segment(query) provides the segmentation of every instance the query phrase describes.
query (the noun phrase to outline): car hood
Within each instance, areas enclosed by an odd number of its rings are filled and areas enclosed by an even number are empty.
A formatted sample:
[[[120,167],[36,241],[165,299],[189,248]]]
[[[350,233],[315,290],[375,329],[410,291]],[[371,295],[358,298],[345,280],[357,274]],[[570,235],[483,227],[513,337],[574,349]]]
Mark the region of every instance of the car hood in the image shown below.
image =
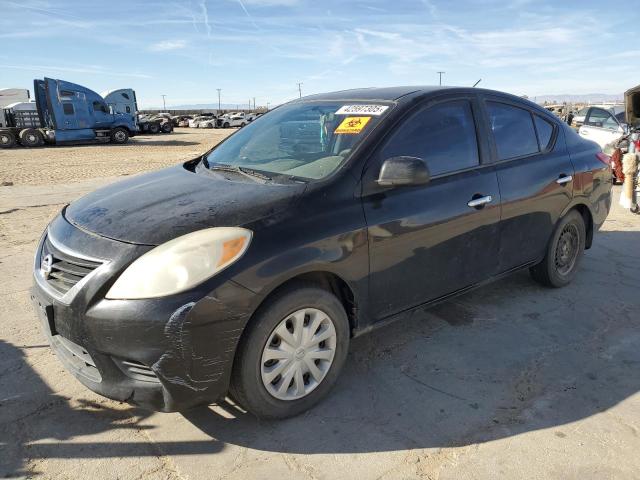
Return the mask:
[[[244,226],[284,211],[304,192],[305,184],[264,184],[241,180],[230,180],[216,174],[194,173],[181,165],[152,173],[137,176],[94,191],[69,205],[63,214],[69,222],[81,229],[109,238],[134,244],[158,245],[176,237],[205,228],[221,226]]]

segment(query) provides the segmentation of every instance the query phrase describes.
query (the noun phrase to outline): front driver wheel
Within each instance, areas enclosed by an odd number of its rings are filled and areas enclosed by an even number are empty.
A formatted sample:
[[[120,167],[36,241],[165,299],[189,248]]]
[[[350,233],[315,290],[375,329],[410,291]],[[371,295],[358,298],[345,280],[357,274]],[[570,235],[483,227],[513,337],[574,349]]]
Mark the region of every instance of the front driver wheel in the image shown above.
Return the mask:
[[[310,408],[324,397],[335,383],[346,359],[349,342],[349,323],[343,306],[332,293],[314,286],[299,285],[279,292],[257,313],[239,347],[233,372],[231,386],[231,394],[244,408],[261,418],[285,418],[299,414]]]
[[[550,241],[544,260],[530,269],[530,273],[535,280],[546,286],[558,288],[565,286],[571,282],[575,276],[585,248],[586,229],[584,219],[580,213],[573,210],[560,220]]]
[[[116,127],[118,128],[113,129],[110,136],[111,142],[115,144],[126,144],[129,138],[129,134],[127,130],[121,127]]]

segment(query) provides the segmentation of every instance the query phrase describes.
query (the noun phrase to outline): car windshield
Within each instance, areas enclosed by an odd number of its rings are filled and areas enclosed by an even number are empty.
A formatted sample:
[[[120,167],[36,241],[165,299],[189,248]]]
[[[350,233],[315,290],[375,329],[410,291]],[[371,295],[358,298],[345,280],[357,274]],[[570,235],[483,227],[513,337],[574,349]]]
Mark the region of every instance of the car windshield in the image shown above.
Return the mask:
[[[285,105],[259,117],[236,133],[209,153],[206,158],[206,165],[211,169],[215,169],[217,165],[246,168],[264,172],[308,179],[320,179],[329,175],[346,162],[355,147],[389,110],[389,106],[381,103],[371,104],[358,104],[343,102],[330,102],[322,103],[310,102]]]

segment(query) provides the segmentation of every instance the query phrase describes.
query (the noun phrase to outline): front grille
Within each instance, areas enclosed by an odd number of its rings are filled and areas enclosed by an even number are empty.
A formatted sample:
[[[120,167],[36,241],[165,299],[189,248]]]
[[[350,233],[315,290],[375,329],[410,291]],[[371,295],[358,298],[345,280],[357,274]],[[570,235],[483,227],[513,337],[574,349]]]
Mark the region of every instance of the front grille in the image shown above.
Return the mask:
[[[137,361],[121,359],[113,357],[113,359],[122,372],[130,378],[142,381],[156,383],[160,383],[155,373],[151,369],[151,368]]]
[[[52,256],[51,271],[44,275],[49,286],[57,292],[64,296],[69,290],[102,263],[73,256],[56,248],[47,237],[44,241],[40,258],[42,262],[48,254]]]

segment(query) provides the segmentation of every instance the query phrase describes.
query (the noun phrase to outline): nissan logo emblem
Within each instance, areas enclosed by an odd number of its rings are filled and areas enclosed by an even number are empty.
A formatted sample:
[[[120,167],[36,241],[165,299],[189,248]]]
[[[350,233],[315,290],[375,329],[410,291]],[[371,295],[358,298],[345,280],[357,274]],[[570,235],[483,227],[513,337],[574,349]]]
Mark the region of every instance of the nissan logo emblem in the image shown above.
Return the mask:
[[[43,275],[45,279],[49,279],[48,278],[52,270],[53,260],[53,256],[50,254],[48,254],[42,258],[41,262],[41,266],[40,268]]]

